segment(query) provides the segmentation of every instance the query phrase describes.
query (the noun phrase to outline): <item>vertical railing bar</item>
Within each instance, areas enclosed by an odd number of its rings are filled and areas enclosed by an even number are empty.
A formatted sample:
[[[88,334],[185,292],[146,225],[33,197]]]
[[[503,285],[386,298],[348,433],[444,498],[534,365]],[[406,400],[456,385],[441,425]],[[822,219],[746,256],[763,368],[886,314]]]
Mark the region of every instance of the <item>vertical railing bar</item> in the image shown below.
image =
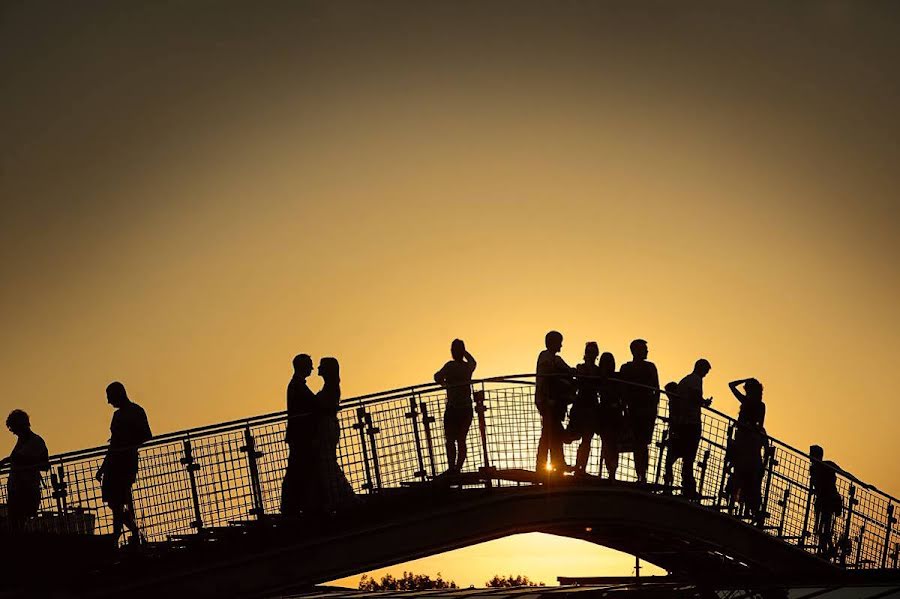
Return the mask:
[[[849,489],[848,500],[848,504],[847,508],[848,512],[845,522],[844,531],[841,540],[841,554],[840,561],[842,565],[846,565],[847,555],[849,553],[851,544],[850,539],[851,522],[856,502],[855,496],[856,488],[855,486],[851,484]]]
[[[422,420],[426,441],[426,446],[430,465],[431,475],[433,479],[436,475],[436,468],[433,441],[431,430],[431,425],[435,422],[435,418],[429,415],[426,401],[420,399],[420,408],[422,415]]]
[[[179,462],[185,466],[189,479],[192,506],[194,515],[194,520],[190,522],[190,526],[200,532],[203,528],[203,524],[196,477],[196,472],[200,469],[199,465],[195,463],[192,452],[192,446],[190,436],[183,441],[184,452],[184,456]]]
[[[784,530],[786,514],[788,507],[790,495],[790,487],[789,485],[785,487],[782,499],[779,503],[781,508],[781,512],[777,536],[780,538],[784,536]]]
[[[415,446],[418,469],[414,474],[415,477],[423,479],[426,477],[426,474],[418,424],[418,418],[419,414],[417,408],[416,394],[409,398],[409,410],[406,414],[407,418],[411,419]]]
[[[376,485],[378,489],[382,489],[382,482],[375,435],[380,432],[380,428],[374,426],[371,414],[366,412],[365,417],[365,421],[367,429],[365,433],[369,436],[372,455],[372,462]]]
[[[255,447],[255,440],[248,425],[244,430],[245,445],[239,449],[246,454],[247,458],[251,481],[251,499],[254,507],[250,509],[250,514],[255,515],[258,519],[264,517],[264,508],[262,500],[262,495],[258,469],[257,459],[263,455],[262,453],[257,451]]]
[[[701,502],[704,495],[703,490],[704,492],[708,462],[710,454],[710,450],[706,449],[704,452],[703,457],[699,465],[700,469],[700,475],[698,483],[698,496]]]
[[[366,481],[361,487],[371,493],[375,489],[372,480],[372,474],[370,464],[366,439],[365,420],[366,411],[364,407],[358,407],[356,411],[357,421],[352,427],[358,431],[360,440],[361,450],[363,455],[364,473]]]
[[[488,450],[485,411],[486,413],[484,383],[481,383],[482,388],[474,393],[475,410],[478,418],[480,439],[483,459],[483,466],[481,470],[486,475],[485,484],[486,487],[492,487],[490,456]]]
[[[894,515],[894,504],[889,502],[886,512],[887,517],[886,520],[886,529],[884,538],[881,558],[880,562],[880,566],[883,570],[886,566],[892,529],[892,525],[896,522]]]
[[[774,469],[779,463],[775,458],[776,452],[776,447],[767,442],[767,474],[763,497],[759,509],[757,516],[759,519],[759,526],[764,526],[769,517],[768,504]]]

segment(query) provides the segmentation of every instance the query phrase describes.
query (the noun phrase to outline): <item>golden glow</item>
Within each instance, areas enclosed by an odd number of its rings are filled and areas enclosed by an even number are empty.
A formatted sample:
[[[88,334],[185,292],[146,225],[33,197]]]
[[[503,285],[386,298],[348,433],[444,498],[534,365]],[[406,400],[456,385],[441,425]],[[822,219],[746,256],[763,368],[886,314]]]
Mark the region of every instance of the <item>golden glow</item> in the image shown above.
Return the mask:
[[[645,337],[664,382],[682,377],[700,355],[713,363],[705,388],[716,409],[737,413],[726,382],[753,375],[764,383],[770,433],[802,449],[819,442],[829,459],[889,492],[900,493],[894,388],[900,353],[900,279],[898,275],[898,89],[891,77],[897,39],[885,7],[832,1],[784,12],[752,5],[736,11],[690,10],[674,19],[663,7],[603,9],[603,3],[484,8],[491,5],[293,3],[283,14],[185,5],[99,12],[57,5],[49,16],[35,3],[15,3],[0,19],[3,153],[0,157],[0,278],[0,408],[24,407],[54,453],[106,442],[110,412],[102,391],[112,379],[123,381],[158,433],[282,409],[294,353],[339,357],[345,397],[429,380],[448,355],[451,338],[462,337],[478,361],[479,377],[532,370],[547,329],[563,331],[565,360],[576,364],[588,339],[625,362],[631,338]],[[492,562],[474,549],[443,574],[481,583],[469,569]]]

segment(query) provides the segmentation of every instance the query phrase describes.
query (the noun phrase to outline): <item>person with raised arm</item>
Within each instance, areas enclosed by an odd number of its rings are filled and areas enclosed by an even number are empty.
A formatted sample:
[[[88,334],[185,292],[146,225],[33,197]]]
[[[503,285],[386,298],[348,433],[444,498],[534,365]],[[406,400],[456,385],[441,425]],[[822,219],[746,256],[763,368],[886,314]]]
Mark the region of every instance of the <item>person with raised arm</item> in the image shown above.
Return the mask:
[[[730,382],[729,387],[735,397],[741,404],[737,421],[734,439],[726,458],[733,466],[733,477],[731,486],[733,500],[741,502],[758,522],[761,518],[761,489],[763,474],[763,451],[768,442],[764,426],[766,408],[763,402],[763,387],[756,378],[748,378]]]
[[[434,376],[435,382],[446,388],[446,405],[444,415],[444,427],[448,468],[449,473],[460,473],[467,457],[466,439],[474,417],[471,387],[472,376],[477,364],[474,358],[467,350],[462,339],[453,339],[450,347],[451,359]]]
[[[702,358],[696,361],[692,372],[683,378],[677,385],[676,392],[672,397],[675,408],[670,416],[670,438],[669,453],[666,460],[666,470],[663,484],[672,485],[672,466],[679,457],[682,461],[681,475],[683,496],[693,500],[697,498],[696,481],[694,475],[694,463],[702,434],[701,408],[711,404],[712,399],[703,399],[703,380],[711,369],[710,363]]]
[[[288,446],[287,466],[282,484],[281,503],[281,513],[285,515],[296,515],[310,505],[310,495],[309,480],[312,475],[316,449],[314,432],[315,426],[316,397],[307,384],[307,378],[312,374],[313,366],[312,358],[307,354],[297,354],[292,361],[294,373],[287,387],[287,416],[285,440]]]
[[[646,483],[649,463],[649,448],[654,430],[659,399],[659,379],[656,365],[646,359],[649,352],[647,341],[638,338],[629,344],[633,360],[622,365],[619,375],[623,382],[623,392],[628,426],[630,427],[633,438],[633,455],[638,482]]]
[[[109,448],[101,466],[96,475],[97,480],[101,482],[102,497],[113,513],[113,537],[116,544],[123,531],[123,526],[128,528],[132,535],[129,543],[140,544],[140,532],[135,518],[132,493],[132,489],[137,477],[139,466],[139,447],[153,437],[145,411],[142,407],[130,400],[123,384],[117,381],[108,385],[106,389],[107,402],[115,409],[111,422]]]
[[[27,520],[37,515],[40,506],[41,494],[41,472],[50,469],[47,447],[42,437],[32,431],[29,415],[21,409],[15,409],[10,412],[6,420],[7,429],[17,437],[17,441],[9,457],[0,461],[0,469],[8,466],[10,471],[7,483],[7,515],[11,530],[18,531],[23,529]]]
[[[545,349],[540,352],[536,364],[535,404],[541,417],[541,428],[536,465],[536,472],[556,472],[560,474],[572,469],[565,463],[563,450],[564,434],[563,423],[565,419],[568,405],[571,401],[573,368],[569,367],[559,354],[562,348],[563,336],[557,331],[550,331],[545,336]]]
[[[590,341],[585,344],[584,361],[576,366],[576,372],[575,399],[569,414],[569,421],[567,429],[567,441],[572,442],[580,439],[576,460],[576,475],[585,475],[594,435],[597,431],[598,413],[599,409],[598,396],[600,377],[599,367],[596,362],[599,355],[599,349],[596,342]]]

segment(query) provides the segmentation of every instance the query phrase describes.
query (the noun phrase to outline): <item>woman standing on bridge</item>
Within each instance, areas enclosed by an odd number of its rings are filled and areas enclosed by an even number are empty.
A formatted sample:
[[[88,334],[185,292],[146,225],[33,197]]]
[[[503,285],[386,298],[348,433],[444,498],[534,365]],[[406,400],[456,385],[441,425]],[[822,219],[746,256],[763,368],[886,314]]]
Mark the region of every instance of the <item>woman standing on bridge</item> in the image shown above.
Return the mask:
[[[762,452],[767,443],[767,438],[764,426],[766,407],[762,400],[763,386],[754,377],[730,382],[729,387],[736,398],[741,404],[733,443],[728,458],[733,464],[732,495],[735,501],[741,502],[755,518],[759,518],[761,510],[761,489],[763,473],[763,463]],[[743,385],[743,392],[738,388]]]
[[[599,403],[597,427],[598,433],[601,439],[601,459],[606,466],[610,480],[615,480],[619,457],[619,444],[621,432],[624,426],[624,413],[620,385],[613,378],[616,372],[616,363],[613,353],[605,352],[599,357],[598,373],[601,378],[598,384],[599,396]]]
[[[572,442],[580,438],[581,442],[577,451],[575,475],[585,475],[599,412],[598,398],[599,368],[596,363],[599,352],[597,342],[591,341],[586,343],[584,357],[584,362],[576,366],[576,393],[574,402],[569,415],[569,422],[567,430],[567,441]]]
[[[337,460],[337,449],[340,437],[340,428],[338,419],[339,405],[341,395],[339,363],[334,357],[325,357],[320,360],[318,373],[325,383],[322,388],[316,395],[316,407],[315,446],[317,453],[313,487],[317,506],[327,511],[331,511],[355,495]]]

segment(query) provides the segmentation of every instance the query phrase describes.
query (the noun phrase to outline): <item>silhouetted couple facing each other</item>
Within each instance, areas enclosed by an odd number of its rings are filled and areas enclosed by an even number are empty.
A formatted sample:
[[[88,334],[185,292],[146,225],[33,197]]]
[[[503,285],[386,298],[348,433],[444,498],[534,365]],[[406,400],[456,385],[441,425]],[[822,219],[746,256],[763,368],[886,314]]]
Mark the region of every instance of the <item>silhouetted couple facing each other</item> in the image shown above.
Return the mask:
[[[337,451],[340,435],[340,429],[337,417],[340,399],[340,377],[338,361],[332,357],[321,358],[317,374],[324,380],[321,390],[315,393],[308,387],[307,380],[313,369],[313,360],[308,354],[298,354],[293,360],[294,374],[287,388],[287,410],[286,441],[289,447],[288,464],[282,486],[281,511],[287,515],[327,511],[354,494],[337,461]]]

